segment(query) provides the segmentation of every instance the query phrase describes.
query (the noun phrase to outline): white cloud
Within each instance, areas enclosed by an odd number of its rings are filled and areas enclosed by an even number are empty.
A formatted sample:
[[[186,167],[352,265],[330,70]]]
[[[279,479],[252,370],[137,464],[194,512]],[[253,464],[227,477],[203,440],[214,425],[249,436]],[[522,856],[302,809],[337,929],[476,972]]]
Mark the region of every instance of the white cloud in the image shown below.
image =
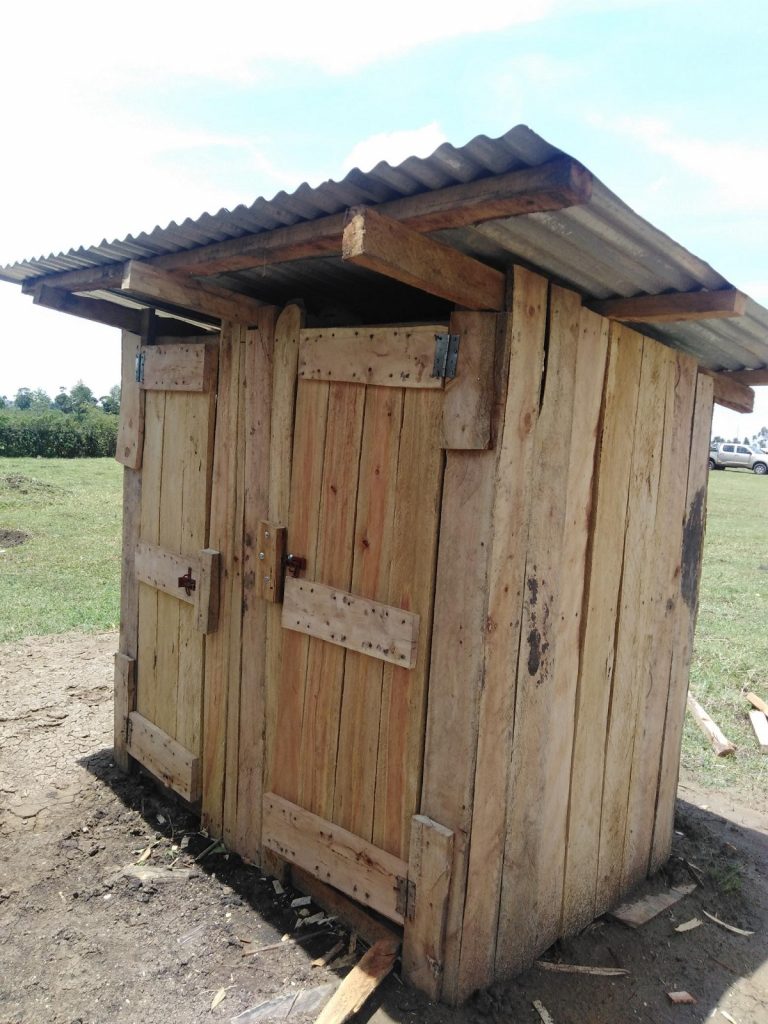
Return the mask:
[[[357,143],[342,163],[344,172],[357,167],[365,171],[372,169],[379,161],[386,161],[393,165],[400,163],[410,156],[427,157],[446,140],[445,134],[437,122],[432,122],[418,129],[397,131],[375,134]]]

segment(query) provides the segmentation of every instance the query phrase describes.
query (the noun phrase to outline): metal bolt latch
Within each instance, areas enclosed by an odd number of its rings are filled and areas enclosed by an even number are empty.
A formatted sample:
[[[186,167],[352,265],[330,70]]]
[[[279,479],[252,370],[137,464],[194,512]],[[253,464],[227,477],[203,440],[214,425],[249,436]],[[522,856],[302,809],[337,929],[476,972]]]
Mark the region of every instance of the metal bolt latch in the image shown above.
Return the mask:
[[[178,587],[184,590],[188,597],[196,590],[196,582],[192,576],[192,568],[189,566],[187,573],[178,579]]]

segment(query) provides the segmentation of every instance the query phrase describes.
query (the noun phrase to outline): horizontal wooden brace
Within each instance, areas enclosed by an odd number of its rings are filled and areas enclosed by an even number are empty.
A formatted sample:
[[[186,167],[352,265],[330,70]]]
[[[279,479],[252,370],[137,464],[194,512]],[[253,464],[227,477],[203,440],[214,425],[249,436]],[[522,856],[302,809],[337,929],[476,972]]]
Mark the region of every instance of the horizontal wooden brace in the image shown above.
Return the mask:
[[[654,295],[643,295],[627,298],[618,298],[584,303],[594,311],[608,318],[624,322],[659,323],[734,317],[743,316],[746,306],[746,296],[734,288],[711,291],[682,292]]]
[[[722,378],[735,381],[748,386],[763,386],[768,385],[768,367],[758,369],[728,372],[724,371],[719,374]]]
[[[715,403],[741,413],[752,413],[754,406],[754,391],[749,387],[733,379],[728,375],[711,371],[699,366],[699,372],[711,377],[714,383],[714,399]]]
[[[154,724],[134,710],[129,716],[127,749],[129,753],[154,775],[189,802],[194,804],[201,796],[201,778],[199,758]]]
[[[476,224],[493,219],[561,209],[588,202],[592,193],[593,177],[583,166],[564,155],[537,167],[527,167],[504,174],[389,201],[375,207],[379,212],[424,233]],[[186,274],[210,276],[251,267],[338,252],[346,215],[339,213],[314,220],[154,258],[151,262],[152,267],[178,270]],[[120,287],[124,264],[115,264],[110,268],[100,267],[51,275],[47,282],[67,290],[87,290],[91,288]]]
[[[443,389],[443,377],[431,377],[435,356],[436,334],[446,331],[446,325],[420,325],[411,327],[370,327],[311,329],[302,330],[300,336],[298,376],[305,379],[336,381],[387,386],[429,389]]]
[[[191,345],[179,344],[142,346],[139,353],[141,367],[139,385],[143,390],[164,390],[194,392],[208,392],[214,387],[218,353],[217,345],[196,343]]]
[[[505,302],[505,278],[503,274],[481,262],[369,207],[358,207],[350,211],[350,219],[344,230],[342,244],[342,259],[473,310],[502,310]]]
[[[67,291],[38,283],[33,294],[33,301],[37,305],[124,330],[137,334],[141,333],[142,311],[104,300],[75,295]],[[162,317],[159,322],[159,332],[165,336],[191,337],[202,334],[202,327],[168,317]]]
[[[139,542],[136,548],[134,564],[136,579],[195,607],[195,627],[203,633],[213,632],[217,629],[219,587],[220,553],[211,549],[205,549],[198,555],[180,555],[149,543]],[[187,588],[179,585],[179,580],[190,575],[194,583],[194,588]]]
[[[407,878],[408,863],[350,832],[272,793],[266,793],[263,802],[262,842],[264,846],[328,884],[402,925],[404,916],[398,911],[398,879]]]
[[[145,262],[131,261],[125,267],[121,282],[121,291],[147,301],[155,302],[225,320],[248,324],[255,323],[263,313],[265,304],[256,299],[208,283],[194,282]]]
[[[282,626],[409,669],[415,666],[420,619],[416,614],[399,608],[378,603],[313,581],[287,578],[285,582],[282,617]]]

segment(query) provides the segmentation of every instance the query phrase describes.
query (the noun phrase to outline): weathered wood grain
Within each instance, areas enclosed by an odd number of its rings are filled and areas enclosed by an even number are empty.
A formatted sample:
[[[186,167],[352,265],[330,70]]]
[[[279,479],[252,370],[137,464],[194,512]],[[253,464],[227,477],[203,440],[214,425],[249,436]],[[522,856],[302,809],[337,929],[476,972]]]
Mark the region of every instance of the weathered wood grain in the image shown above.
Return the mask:
[[[200,787],[199,758],[188,751],[156,725],[145,718],[136,711],[129,714],[128,750],[131,755],[162,781],[190,803],[196,802],[200,795]]]
[[[395,327],[369,327],[310,329],[301,331],[298,374],[300,378],[376,385],[399,388],[410,388],[442,390],[443,378],[432,376],[435,352],[435,335],[445,331],[445,324]]]

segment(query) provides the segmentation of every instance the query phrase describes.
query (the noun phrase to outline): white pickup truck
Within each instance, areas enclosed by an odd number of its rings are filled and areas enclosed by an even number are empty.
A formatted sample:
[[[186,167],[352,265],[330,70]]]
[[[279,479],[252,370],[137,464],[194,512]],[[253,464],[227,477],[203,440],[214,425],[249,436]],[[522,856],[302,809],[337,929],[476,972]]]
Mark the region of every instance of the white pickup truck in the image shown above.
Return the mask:
[[[709,456],[709,469],[741,468],[750,469],[757,475],[763,475],[768,474],[768,456],[757,448],[753,448],[743,444],[721,442],[711,446]]]

